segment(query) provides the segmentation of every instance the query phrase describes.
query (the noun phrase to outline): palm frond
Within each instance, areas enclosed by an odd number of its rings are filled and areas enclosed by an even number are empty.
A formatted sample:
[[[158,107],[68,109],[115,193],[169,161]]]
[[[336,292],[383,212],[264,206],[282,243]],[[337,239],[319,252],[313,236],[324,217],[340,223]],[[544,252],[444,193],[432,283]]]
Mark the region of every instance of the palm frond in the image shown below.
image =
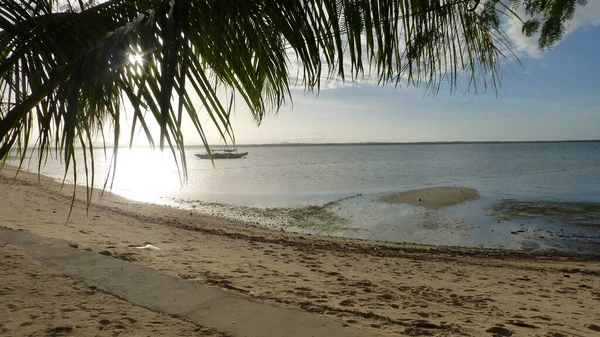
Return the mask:
[[[34,137],[40,160],[52,150],[57,151],[66,164],[65,172],[77,163],[75,147],[83,148],[87,184],[94,185],[94,140],[109,129],[116,157],[121,135],[121,115],[131,115],[130,140],[139,126],[151,144],[169,148],[185,175],[184,140],[181,129],[184,119],[190,119],[208,149],[205,126],[199,116],[202,109],[227,143],[235,141],[230,119],[233,96],[240,94],[258,124],[270,112],[275,112],[290,99],[291,78],[288,54],[291,50],[301,65],[302,83],[307,91],[318,91],[323,81],[333,79],[358,80],[367,72],[374,72],[380,85],[398,85],[404,80],[413,85],[423,85],[436,94],[444,84],[454,89],[463,75],[468,76],[469,88],[475,90],[496,89],[501,79],[501,61],[513,52],[511,41],[502,30],[500,15],[516,16],[513,7],[524,4],[533,21],[524,22],[524,31],[529,34],[542,26],[540,47],[550,46],[560,38],[564,23],[572,18],[576,3],[585,4],[583,0],[498,0],[478,1],[456,0],[171,0],[109,0],[101,3],[94,1],[1,0],[0,12],[0,159],[16,148],[23,158]],[[161,127],[158,142],[154,140],[149,125],[153,120]],[[131,55],[143,55],[143,62],[131,62]],[[133,106],[133,111],[124,111],[127,105]]]

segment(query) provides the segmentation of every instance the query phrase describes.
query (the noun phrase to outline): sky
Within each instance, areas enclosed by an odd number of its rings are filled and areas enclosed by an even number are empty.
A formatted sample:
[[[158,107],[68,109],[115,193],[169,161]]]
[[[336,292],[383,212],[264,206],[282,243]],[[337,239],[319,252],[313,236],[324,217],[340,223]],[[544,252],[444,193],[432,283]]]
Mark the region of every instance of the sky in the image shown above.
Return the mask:
[[[504,63],[502,84],[497,93],[491,92],[476,95],[459,90],[454,93],[443,89],[433,98],[422,88],[406,87],[398,88],[388,87],[382,88],[369,83],[333,83],[316,95],[304,92],[302,88],[292,89],[293,103],[283,107],[277,115],[267,116],[259,127],[254,123],[247,109],[241,104],[237,106],[232,122],[237,144],[288,143],[393,142],[451,141],[532,141],[600,139],[600,14],[600,1],[592,0],[584,7],[578,9],[562,40],[549,51],[538,51],[536,39],[522,36],[519,24],[512,22],[505,23],[506,30],[516,46],[521,65],[514,61]],[[202,144],[193,128],[184,128],[187,145]],[[209,130],[208,139],[213,144],[222,144],[216,133]]]

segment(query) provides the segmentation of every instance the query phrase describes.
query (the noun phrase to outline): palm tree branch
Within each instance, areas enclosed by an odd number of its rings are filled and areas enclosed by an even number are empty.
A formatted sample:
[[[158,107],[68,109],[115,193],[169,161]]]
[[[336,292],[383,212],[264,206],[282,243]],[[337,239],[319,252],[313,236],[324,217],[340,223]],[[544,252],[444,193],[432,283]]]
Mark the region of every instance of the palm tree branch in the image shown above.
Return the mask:
[[[250,1],[228,0],[113,0],[98,4],[80,1],[65,12],[43,0],[6,0],[0,8],[0,67],[0,158],[17,144],[27,144],[32,128],[38,128],[40,155],[50,148],[60,149],[66,164],[75,163],[75,143],[85,149],[86,180],[95,178],[87,167],[93,163],[93,142],[99,129],[103,140],[103,124],[114,125],[113,143],[118,147],[123,104],[133,105],[130,145],[139,126],[152,146],[154,142],[148,122],[154,120],[160,128],[159,145],[169,147],[185,173],[185,159],[182,126],[185,118],[191,120],[207,149],[208,144],[195,102],[199,102],[223,139],[235,141],[230,119],[234,92],[242,98],[257,123],[291,99],[290,84],[292,79],[288,53],[292,51],[301,66],[297,71],[306,90],[318,91],[323,80],[361,78],[365,71],[375,72],[380,85],[408,83],[425,87],[436,94],[444,84],[454,91],[461,77],[467,77],[470,90],[496,89],[500,83],[502,58],[515,56],[511,42],[500,26],[498,15],[517,17],[508,0],[492,0],[472,5],[466,0],[264,0]],[[560,23],[572,17],[571,0],[549,0],[549,7],[534,7],[532,0],[526,0],[530,12]],[[542,33],[545,45],[556,40],[558,26],[554,25]],[[130,56],[143,54],[143,65],[130,62]]]

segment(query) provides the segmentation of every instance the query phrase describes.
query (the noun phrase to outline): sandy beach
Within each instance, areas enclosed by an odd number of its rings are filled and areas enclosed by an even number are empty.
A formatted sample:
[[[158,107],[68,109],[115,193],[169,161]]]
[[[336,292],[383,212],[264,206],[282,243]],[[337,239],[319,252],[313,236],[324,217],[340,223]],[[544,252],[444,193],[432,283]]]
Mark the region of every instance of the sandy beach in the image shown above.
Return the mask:
[[[98,290],[97,288],[65,277],[35,261],[24,249],[10,244],[0,245],[0,277],[2,281],[0,292],[3,309],[1,315],[0,336],[111,336],[128,335],[133,332],[138,336],[222,336],[219,332],[213,329],[201,327],[167,315],[150,311]]]
[[[81,250],[88,250],[135,264],[147,266],[163,273],[203,284],[213,285],[256,301],[300,310],[342,322],[350,332],[387,336],[599,336],[600,327],[600,257],[562,253],[425,246],[310,236],[248,227],[235,222],[170,207],[137,203],[106,192],[101,199],[98,192],[88,210],[84,200],[76,200],[68,222],[72,188],[61,186],[53,180],[22,172],[14,181],[15,169],[6,166],[0,173],[0,226],[29,232],[41,237],[65,240]],[[66,277],[40,262],[25,248],[2,241],[0,236],[0,271],[3,282],[0,286],[0,336],[217,336],[226,334],[210,326],[203,326],[136,306],[84,283]],[[464,189],[461,201],[440,200],[430,207],[440,207],[477,197]],[[429,200],[433,194],[411,194],[409,200]],[[77,196],[85,197],[81,188]]]

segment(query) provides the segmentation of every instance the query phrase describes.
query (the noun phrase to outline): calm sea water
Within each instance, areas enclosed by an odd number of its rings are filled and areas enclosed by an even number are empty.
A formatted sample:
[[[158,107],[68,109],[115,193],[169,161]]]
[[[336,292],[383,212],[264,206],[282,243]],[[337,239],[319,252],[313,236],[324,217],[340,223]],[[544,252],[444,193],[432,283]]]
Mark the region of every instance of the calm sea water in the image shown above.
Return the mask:
[[[139,148],[121,151],[112,191],[135,200],[165,204],[224,215],[275,228],[279,226],[277,218],[255,211],[269,207],[298,207],[321,204],[342,199],[330,210],[345,220],[343,228],[329,230],[291,226],[284,229],[381,240],[418,242],[432,244],[521,248],[548,248],[586,250],[600,234],[596,229],[564,227],[574,236],[588,238],[577,244],[570,242],[562,243],[540,239],[533,233],[554,230],[563,225],[534,221],[504,221],[499,224],[490,214],[488,209],[491,204],[505,198],[525,200],[583,201],[600,202],[600,142],[555,143],[427,144],[251,147],[240,148],[250,153],[245,159],[212,161],[195,158],[194,153],[204,153],[202,148],[187,148],[188,181],[182,185],[170,154]],[[403,205],[390,205],[378,201],[378,197],[386,193],[427,187],[455,185],[477,189],[481,196],[479,200],[441,210],[433,210]],[[62,179],[63,167],[58,161],[50,160],[41,172],[47,175]],[[103,172],[103,156],[98,156],[98,172]],[[510,233],[521,229],[519,236]]]

